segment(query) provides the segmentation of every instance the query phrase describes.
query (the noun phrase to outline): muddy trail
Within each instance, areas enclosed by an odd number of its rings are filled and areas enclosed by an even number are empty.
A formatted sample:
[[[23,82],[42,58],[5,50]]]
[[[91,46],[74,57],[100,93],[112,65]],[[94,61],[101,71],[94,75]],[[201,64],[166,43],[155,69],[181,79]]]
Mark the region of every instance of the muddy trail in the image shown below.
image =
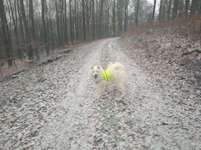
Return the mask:
[[[0,149],[4,150],[23,149],[40,149],[47,150],[51,149],[64,150],[137,150],[201,150],[201,107],[200,103],[195,103],[195,97],[189,96],[193,94],[193,88],[183,84],[189,92],[185,92],[177,88],[177,84],[172,84],[171,80],[163,78],[158,83],[158,76],[163,77],[163,74],[156,76],[146,71],[146,64],[141,63],[134,57],[138,54],[126,48],[121,44],[121,38],[110,38],[96,41],[76,48],[65,56],[58,60],[51,63],[34,68],[20,74],[16,78],[0,83]],[[119,96],[115,90],[105,92],[102,96],[98,98],[95,90],[95,86],[90,75],[90,67],[96,64],[100,64],[104,66],[109,62],[117,61],[125,65],[129,75],[129,80],[125,95]],[[178,102],[187,97],[189,102],[193,101],[195,105],[189,105]],[[174,83],[178,81],[175,79]]]

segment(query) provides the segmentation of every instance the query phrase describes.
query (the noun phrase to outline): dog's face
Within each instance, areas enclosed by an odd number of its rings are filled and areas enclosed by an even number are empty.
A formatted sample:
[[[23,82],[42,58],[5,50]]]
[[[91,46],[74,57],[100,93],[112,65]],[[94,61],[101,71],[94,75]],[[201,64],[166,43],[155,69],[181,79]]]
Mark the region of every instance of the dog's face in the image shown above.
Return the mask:
[[[91,68],[92,72],[92,76],[95,81],[98,82],[101,80],[101,74],[103,70],[103,69],[100,65],[96,65],[92,67]]]

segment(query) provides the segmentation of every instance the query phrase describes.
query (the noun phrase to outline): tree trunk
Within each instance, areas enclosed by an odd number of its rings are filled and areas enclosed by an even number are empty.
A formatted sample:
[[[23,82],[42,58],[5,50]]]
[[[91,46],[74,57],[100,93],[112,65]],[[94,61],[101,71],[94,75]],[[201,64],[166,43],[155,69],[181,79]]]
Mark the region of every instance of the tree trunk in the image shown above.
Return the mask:
[[[34,18],[34,13],[33,4],[33,0],[29,0],[29,16],[31,24],[31,30],[32,40],[35,40],[35,31]]]
[[[19,47],[19,43],[18,28],[17,30],[18,26],[17,18],[16,14],[17,15],[16,7],[15,5],[13,9],[12,5],[11,0],[8,0],[8,4],[11,12],[11,16],[13,23],[14,29],[15,43],[15,49],[17,53],[17,57],[21,59],[22,59],[22,55],[21,51]],[[13,3],[16,4],[16,1]]]
[[[191,16],[196,15],[199,7],[198,6],[198,0],[192,0],[191,7],[191,14],[190,12]]]
[[[70,24],[70,35],[71,43],[75,42],[74,41],[74,33],[73,24],[72,11],[72,0],[69,0],[69,10]]]
[[[116,5],[115,0],[114,0],[113,5],[113,13],[112,20],[113,32],[113,36],[116,36]]]
[[[95,39],[95,7],[94,0],[92,0],[92,38]]]
[[[48,28],[46,24],[46,20],[47,10],[47,5],[46,0],[41,0],[42,10],[41,9],[42,14],[40,15],[42,15],[42,19],[43,33],[43,40],[44,42],[47,55],[49,55],[48,39],[47,34],[47,28]]]
[[[126,0],[124,14],[125,12],[124,17],[124,32],[126,32],[128,27],[128,10],[129,0]]]
[[[179,0],[174,0],[173,9],[173,16],[172,14],[173,19],[177,17],[178,11],[178,6]]]
[[[171,19],[171,15],[172,11],[171,13],[172,8],[171,10],[172,6],[172,0],[169,0],[168,8],[167,17],[169,21]]]
[[[154,0],[154,4],[153,9],[152,18],[153,22],[155,18],[155,12],[156,4],[156,0]]]
[[[64,10],[65,8],[64,13],[64,38],[66,43],[68,43],[68,28],[67,15],[67,7],[66,0],[64,0]]]
[[[165,1],[161,0],[160,0],[160,4],[159,13],[159,21],[162,21],[163,19],[163,2]]]
[[[99,17],[99,36],[100,38],[104,35],[102,33],[103,31],[103,23],[102,25],[103,21],[103,11],[104,1],[106,0],[101,0],[100,8]]]
[[[23,23],[21,11],[19,10],[21,10],[20,3],[21,3],[20,0],[14,2],[17,3],[17,8],[16,8],[18,12],[19,20],[19,29],[20,31],[19,32],[21,44],[22,42],[24,45],[25,41],[25,32],[23,27]]]
[[[12,53],[11,38],[9,29],[7,20],[6,16],[5,7],[4,9],[4,4],[3,0],[0,0],[0,12],[1,24],[3,36],[3,41],[5,49],[6,55],[6,56],[8,59],[8,64],[10,67],[13,63]]]
[[[36,44],[35,41],[36,40],[35,33],[34,16],[33,1],[34,0],[29,0],[29,12],[30,26],[31,32],[30,30],[31,38],[31,45],[33,52],[35,55],[36,57],[37,55],[37,59],[39,59],[39,55],[37,49],[36,51],[36,46],[33,44]]]
[[[86,27],[85,14],[85,0],[82,0],[82,17],[83,31],[83,39],[85,42],[86,38]]]
[[[139,10],[140,4],[140,0],[137,0],[136,8],[134,9],[136,9],[135,14],[135,20],[136,26],[138,26],[138,22]]]
[[[28,49],[28,55],[29,59],[33,59],[33,52],[32,47],[30,41],[30,35],[28,27],[28,24],[25,12],[24,3],[24,1],[22,0],[20,0],[20,4],[22,19],[25,31],[26,38],[25,42],[26,40],[26,46],[27,44],[26,48]]]
[[[78,22],[78,10],[80,9],[77,8],[78,6],[77,0],[74,0],[75,3],[74,8],[74,12],[75,16],[74,19],[75,33],[75,40],[78,41],[79,39],[79,35]]]
[[[124,7],[121,7],[125,5],[125,1],[119,0],[118,3],[118,34],[120,34],[123,30],[123,24],[122,26],[123,22],[123,13]]]

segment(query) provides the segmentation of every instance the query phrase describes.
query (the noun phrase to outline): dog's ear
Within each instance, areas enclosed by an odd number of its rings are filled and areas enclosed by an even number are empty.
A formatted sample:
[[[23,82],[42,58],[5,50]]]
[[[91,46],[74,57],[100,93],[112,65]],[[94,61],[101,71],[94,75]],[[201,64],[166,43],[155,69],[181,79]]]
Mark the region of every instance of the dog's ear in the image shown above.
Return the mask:
[[[112,62],[110,62],[109,61],[108,66],[112,64]]]
[[[108,67],[114,63],[110,62],[107,64],[107,68]]]

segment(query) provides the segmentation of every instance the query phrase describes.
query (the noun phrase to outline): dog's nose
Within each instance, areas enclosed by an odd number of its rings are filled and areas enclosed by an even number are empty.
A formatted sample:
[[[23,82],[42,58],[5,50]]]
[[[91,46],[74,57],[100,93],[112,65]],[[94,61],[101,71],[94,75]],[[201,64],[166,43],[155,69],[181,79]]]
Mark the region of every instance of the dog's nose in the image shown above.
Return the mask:
[[[94,78],[97,79],[98,75],[96,74],[95,73]]]

